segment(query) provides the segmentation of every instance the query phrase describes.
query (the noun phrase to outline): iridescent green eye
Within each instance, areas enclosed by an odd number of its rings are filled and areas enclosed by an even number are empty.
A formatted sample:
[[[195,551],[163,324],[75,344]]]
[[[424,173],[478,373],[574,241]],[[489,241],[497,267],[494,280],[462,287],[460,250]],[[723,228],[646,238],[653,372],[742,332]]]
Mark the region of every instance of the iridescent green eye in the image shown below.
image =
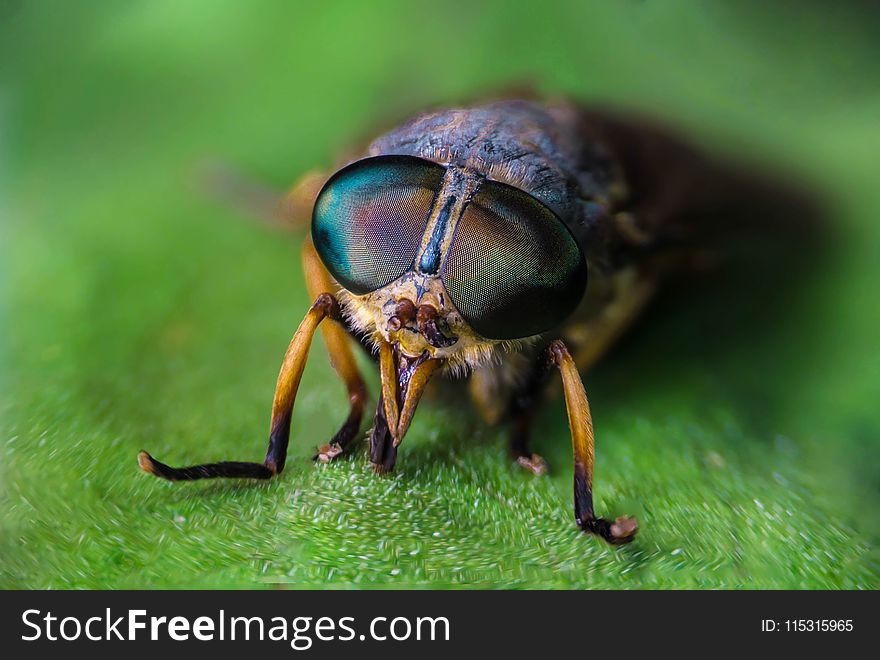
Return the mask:
[[[325,185],[317,199],[312,219],[312,236],[317,252],[335,279],[348,290],[359,295],[377,290],[401,276],[413,263],[432,204],[445,172],[442,166],[419,158],[403,156],[382,156],[358,161],[337,172]]]
[[[482,336],[493,339],[523,338],[543,332],[561,323],[576,308],[584,293],[587,275],[584,257],[569,230],[550,209],[523,191],[501,183],[487,181],[479,189],[460,220],[442,272],[442,279],[454,303],[465,319]]]

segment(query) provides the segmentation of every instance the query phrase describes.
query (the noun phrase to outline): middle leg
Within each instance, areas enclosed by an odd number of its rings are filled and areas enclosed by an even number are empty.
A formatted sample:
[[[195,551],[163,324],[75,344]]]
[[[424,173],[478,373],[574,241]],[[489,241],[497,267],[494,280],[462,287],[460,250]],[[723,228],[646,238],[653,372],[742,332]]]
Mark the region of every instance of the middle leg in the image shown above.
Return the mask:
[[[543,360],[532,365],[524,385],[514,395],[509,408],[510,429],[509,434],[509,453],[519,466],[537,475],[547,474],[548,466],[543,457],[531,451],[530,442],[534,421],[543,399],[543,392],[547,377],[547,370]]]
[[[321,462],[329,462],[346,451],[358,434],[361,424],[367,396],[366,386],[358,368],[352,349],[352,340],[343,325],[345,319],[340,319],[340,324],[324,324],[321,329],[331,364],[341,378],[347,389],[349,404],[349,414],[340,428],[330,441],[318,448],[315,459]],[[303,248],[303,264],[307,288],[310,294],[323,291],[335,291],[337,287],[321,262],[310,238],[306,238]]]

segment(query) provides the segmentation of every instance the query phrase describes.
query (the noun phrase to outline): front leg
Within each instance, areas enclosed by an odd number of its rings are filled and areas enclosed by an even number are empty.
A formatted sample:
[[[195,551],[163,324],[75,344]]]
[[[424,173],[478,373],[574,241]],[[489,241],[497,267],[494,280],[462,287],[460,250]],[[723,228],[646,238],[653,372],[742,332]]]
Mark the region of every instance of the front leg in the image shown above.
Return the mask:
[[[596,517],[593,507],[592,484],[594,457],[594,440],[592,420],[587,397],[581,378],[574,361],[564,343],[557,339],[548,346],[549,361],[559,368],[563,382],[564,394],[572,438],[574,462],[574,509],[576,522],[582,530],[598,535],[613,545],[621,545],[632,541],[637,531],[637,519],[630,517],[619,517],[612,523],[605,519]]]
[[[249,462],[223,462],[197,465],[181,468],[174,468],[158,461],[145,451],[139,452],[138,463],[142,470],[158,477],[173,481],[224,477],[231,478],[245,478],[268,479],[280,473],[285,466],[290,433],[292,411],[314,333],[320,323],[327,317],[337,320],[341,318],[339,306],[335,298],[330,293],[320,293],[295,333],[286,352],[277,381],[271,417],[268,449],[263,463]]]
[[[346,420],[330,442],[320,447],[316,459],[327,462],[342,453],[356,436],[361,424],[366,398],[366,387],[358,369],[338,302],[332,294],[338,287],[318,257],[310,237],[304,243],[302,256],[307,290],[315,301],[290,343],[277,382],[271,417],[269,446],[263,463],[228,461],[175,468],[158,461],[145,451],[139,452],[138,463],[142,470],[168,480],[195,480],[207,478],[245,478],[268,479],[281,472],[286,461],[293,404],[314,333],[318,325],[328,316],[337,323],[323,323],[322,330],[331,363],[346,386],[350,408]],[[304,178],[285,199],[276,212],[266,213],[266,209],[275,206],[264,203],[271,195],[241,180],[227,181],[221,190],[226,198],[254,213],[292,227],[298,227],[306,223],[323,178],[319,173]]]

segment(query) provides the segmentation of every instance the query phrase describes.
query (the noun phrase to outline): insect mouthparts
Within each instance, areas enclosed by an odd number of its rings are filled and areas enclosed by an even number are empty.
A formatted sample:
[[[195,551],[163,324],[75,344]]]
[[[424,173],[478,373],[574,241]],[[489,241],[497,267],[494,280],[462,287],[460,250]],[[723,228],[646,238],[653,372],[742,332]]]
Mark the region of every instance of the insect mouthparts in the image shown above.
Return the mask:
[[[417,307],[411,300],[404,298],[396,303],[392,314],[387,321],[386,327],[388,331],[395,332],[415,321],[417,332],[421,334],[430,345],[436,348],[446,348],[455,344],[459,339],[454,336],[448,336],[438,327],[439,311],[431,304],[422,304]]]
[[[447,336],[437,327],[437,321],[439,314],[436,308],[431,305],[425,304],[418,307],[416,318],[418,331],[423,335],[430,345],[436,348],[446,348],[455,344],[459,339],[454,336]]]

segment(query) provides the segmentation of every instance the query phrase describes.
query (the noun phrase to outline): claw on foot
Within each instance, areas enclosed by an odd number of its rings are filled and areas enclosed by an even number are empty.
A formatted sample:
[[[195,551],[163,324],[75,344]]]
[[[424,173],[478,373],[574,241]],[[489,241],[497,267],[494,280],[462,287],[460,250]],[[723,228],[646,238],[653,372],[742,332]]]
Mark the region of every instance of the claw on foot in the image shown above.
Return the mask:
[[[519,456],[516,460],[516,464],[538,476],[541,476],[546,474],[548,470],[548,465],[544,458],[537,454],[533,454],[529,456]]]
[[[319,447],[317,455],[315,456],[315,460],[322,463],[328,463],[343,453],[343,449],[338,443],[328,443]]]
[[[628,516],[620,516],[612,524],[604,519],[598,518],[585,521],[578,521],[579,526],[586,532],[595,534],[601,537],[611,545],[623,545],[632,541],[637,534],[638,526],[636,518]]]
[[[618,545],[626,544],[632,541],[636,534],[638,529],[638,524],[635,517],[626,516],[622,516],[617,518],[610,528],[610,537],[609,542]]]

